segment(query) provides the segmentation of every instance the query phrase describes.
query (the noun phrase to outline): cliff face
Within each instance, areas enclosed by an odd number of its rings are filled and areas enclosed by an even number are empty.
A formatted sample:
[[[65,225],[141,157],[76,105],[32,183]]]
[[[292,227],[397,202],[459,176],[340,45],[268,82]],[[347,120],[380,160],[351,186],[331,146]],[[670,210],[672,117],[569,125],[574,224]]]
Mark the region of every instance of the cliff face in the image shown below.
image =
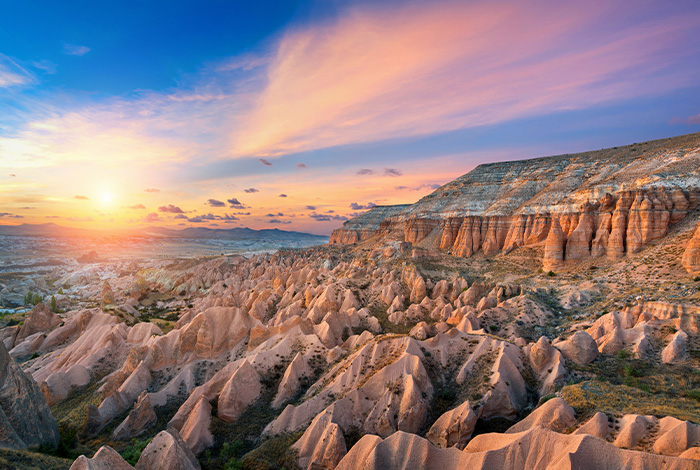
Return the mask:
[[[342,228],[334,230],[330,239],[330,244],[351,244],[363,241],[377,233],[380,229],[381,224],[395,216],[401,214],[404,210],[408,209],[411,205],[395,205],[391,206],[376,206],[364,213],[345,222]]]
[[[478,252],[491,256],[523,246],[544,244],[543,268],[551,270],[581,259],[604,256],[614,260],[639,251],[651,242],[666,235],[670,227],[680,221],[700,204],[700,133],[686,136],[585,153],[481,165],[411,205],[377,207],[349,221],[333,233],[331,243],[357,243],[374,236],[418,243],[433,233],[439,241],[439,249],[457,256],[470,256]]]

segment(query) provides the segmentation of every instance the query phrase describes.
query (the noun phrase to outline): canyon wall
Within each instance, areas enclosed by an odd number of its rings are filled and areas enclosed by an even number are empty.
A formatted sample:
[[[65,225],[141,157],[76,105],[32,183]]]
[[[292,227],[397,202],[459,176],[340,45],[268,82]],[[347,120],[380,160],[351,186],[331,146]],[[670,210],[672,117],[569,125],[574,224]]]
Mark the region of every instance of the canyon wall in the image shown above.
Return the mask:
[[[438,249],[456,256],[470,256],[479,252],[487,256],[507,253],[521,246],[543,245],[543,269],[554,270],[589,257],[606,257],[613,260],[639,251],[653,241],[665,236],[672,227],[697,208],[700,202],[700,133],[680,137],[585,153],[481,165],[411,205],[377,207],[347,222],[332,234],[331,243],[358,243],[372,238],[405,241],[418,244],[429,240]]]

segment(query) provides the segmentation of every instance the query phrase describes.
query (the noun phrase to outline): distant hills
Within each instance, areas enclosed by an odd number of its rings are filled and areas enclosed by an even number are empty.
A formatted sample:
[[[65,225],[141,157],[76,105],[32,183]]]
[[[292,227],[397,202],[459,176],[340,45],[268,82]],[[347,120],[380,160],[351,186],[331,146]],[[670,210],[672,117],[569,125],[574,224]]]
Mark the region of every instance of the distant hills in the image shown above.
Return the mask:
[[[328,242],[329,237],[302,232],[288,231],[277,229],[265,229],[257,230],[245,227],[239,227],[228,229],[213,229],[201,227],[194,227],[177,230],[160,227],[149,227],[132,231],[104,231],[88,229],[66,227],[51,223],[43,224],[24,224],[12,226],[6,225],[0,225],[0,235],[30,236],[74,237],[113,236],[134,236],[201,239],[243,240],[267,242],[283,242],[287,241],[302,242],[306,244],[322,244]]]

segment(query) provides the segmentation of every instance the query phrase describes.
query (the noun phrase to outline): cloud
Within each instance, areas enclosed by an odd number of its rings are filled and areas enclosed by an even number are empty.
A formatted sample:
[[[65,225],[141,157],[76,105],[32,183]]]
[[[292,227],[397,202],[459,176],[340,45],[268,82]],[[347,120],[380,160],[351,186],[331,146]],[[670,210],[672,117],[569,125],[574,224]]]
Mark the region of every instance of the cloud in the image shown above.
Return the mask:
[[[230,208],[240,209],[244,209],[246,206],[240,202],[237,198],[231,198],[226,201],[230,204]]]
[[[156,193],[160,192],[160,189],[154,188],[148,188],[143,190],[146,192],[149,193]]]
[[[278,219],[274,218],[276,219],[271,219],[267,221],[268,223],[273,224],[291,224],[291,221],[284,220]]]
[[[10,177],[16,177],[16,174],[9,174]]]
[[[317,206],[307,205],[304,207],[308,210],[316,210]]]
[[[10,213],[6,212],[0,212],[0,218],[24,218],[23,216]]]
[[[259,159],[259,160],[263,165],[268,166],[272,166],[273,164],[272,162],[266,159],[262,158]]]
[[[259,190],[255,188],[248,188],[243,190],[245,191],[243,192],[250,193],[255,193],[259,192]]]
[[[127,207],[130,209],[146,209],[144,205],[139,203],[139,204],[134,205],[130,206]]]
[[[350,208],[354,210],[361,210],[370,209],[376,206],[376,204],[372,202],[367,203],[366,205],[362,205],[355,202],[350,203]]]
[[[55,74],[57,70],[57,65],[53,62],[49,60],[40,60],[32,62],[33,67],[41,70],[48,74]]]
[[[51,216],[45,216],[46,219],[58,219],[62,218],[62,217],[54,215],[49,215]]]
[[[226,205],[226,203],[225,202],[214,199],[208,199],[207,204],[212,207],[225,207]]]
[[[163,221],[157,213],[153,212],[154,213],[149,213],[144,219],[145,224],[146,223],[151,223]]]
[[[694,83],[699,67],[683,78],[672,67],[689,62],[692,51],[687,47],[700,24],[697,12],[684,15],[671,13],[651,15],[640,21],[610,21],[625,17],[626,2],[473,2],[413,2],[391,7],[354,7],[338,16],[338,20],[295,29],[282,37],[267,71],[265,90],[244,119],[236,152],[245,155],[279,155],[349,144],[439,133],[565,110],[587,108],[601,103],[671,90]]]
[[[364,168],[361,169],[357,171],[357,175],[370,175],[374,174],[374,171],[370,169]]]
[[[194,223],[204,223],[214,221],[223,221],[226,223],[232,223],[239,220],[238,218],[232,215],[228,214],[224,214],[223,216],[210,213],[206,214],[203,214],[191,217],[183,216],[182,217],[176,216],[175,218],[185,219],[189,222]]]
[[[158,207],[158,211],[167,213],[180,214],[184,212],[180,207],[170,204],[166,206],[162,206]]]
[[[690,116],[686,118],[678,117],[676,117],[671,120],[671,124],[678,124],[695,125],[700,124],[700,114],[694,116]]]
[[[76,195],[75,194],[74,199],[79,200],[89,200],[89,198],[85,196],[81,195]]]
[[[393,168],[385,168],[384,171],[384,176],[396,177],[404,175],[403,174],[400,170]]]
[[[348,220],[348,218],[344,216],[337,215],[319,214],[318,214],[314,212],[308,216],[318,222],[335,221],[344,221]]]
[[[297,163],[296,167],[300,169],[305,169],[309,167],[304,163]]]
[[[66,220],[74,222],[92,222],[94,218],[90,217],[68,217]]]
[[[284,198],[288,197],[287,194],[283,193],[278,196],[279,197]]]
[[[443,185],[436,183],[425,183],[413,187],[405,186],[396,186],[394,189],[398,191],[407,190],[415,191],[419,191],[425,189],[430,189],[435,190],[441,187]]]
[[[1,53],[0,54],[0,89],[30,84],[36,81],[33,75],[15,61]]]
[[[92,50],[88,47],[83,45],[65,44],[63,48],[63,53],[67,55],[78,56],[83,56]]]
[[[266,217],[280,217],[285,215],[281,212],[277,212],[279,213],[270,213],[266,214]]]

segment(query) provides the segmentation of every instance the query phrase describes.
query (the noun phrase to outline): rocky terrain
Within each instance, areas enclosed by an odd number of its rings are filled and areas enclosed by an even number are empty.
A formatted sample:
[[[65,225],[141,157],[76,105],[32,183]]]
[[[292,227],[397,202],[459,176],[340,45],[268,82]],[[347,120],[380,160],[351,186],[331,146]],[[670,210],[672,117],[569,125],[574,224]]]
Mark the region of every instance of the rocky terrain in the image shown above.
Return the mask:
[[[329,245],[246,257],[235,255],[185,260],[155,259],[142,262],[97,259],[54,267],[33,279],[45,301],[5,313],[0,320],[0,463],[8,468],[141,469],[458,469],[562,469],[567,468],[700,469],[700,256],[699,203],[700,134],[579,155],[481,166],[413,205],[375,208],[337,229]]]

